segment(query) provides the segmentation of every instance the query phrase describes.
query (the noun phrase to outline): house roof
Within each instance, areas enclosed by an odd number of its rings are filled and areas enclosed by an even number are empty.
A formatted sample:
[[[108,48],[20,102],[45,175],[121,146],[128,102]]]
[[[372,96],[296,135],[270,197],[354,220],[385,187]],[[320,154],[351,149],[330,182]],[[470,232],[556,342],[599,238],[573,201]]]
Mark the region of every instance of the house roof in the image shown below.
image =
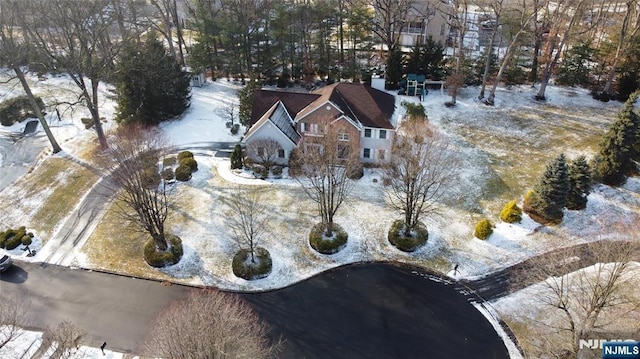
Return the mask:
[[[329,100],[341,108],[346,115],[359,122],[366,127],[393,129],[390,120],[395,110],[395,100],[394,96],[366,85],[349,83],[340,83],[333,85],[334,87],[330,95]]]
[[[319,97],[317,94],[301,93],[269,90],[264,90],[256,89],[254,93],[251,120],[251,125],[257,122],[273,105],[279,101],[282,102],[291,118],[295,118],[297,114]]]
[[[394,128],[390,121],[395,109],[395,100],[394,96],[366,85],[351,83],[336,83],[316,90],[309,94],[267,90],[255,90],[254,95],[251,123],[255,123],[277,102],[281,100],[291,118],[299,119],[328,102],[332,103],[336,106],[347,116],[366,127],[389,129]]]
[[[291,118],[287,112],[282,102],[278,101],[269,108],[263,115],[247,132],[244,137],[245,140],[250,137],[255,133],[267,122],[273,123],[280,131],[283,134],[294,144],[298,143],[301,137],[296,130]]]

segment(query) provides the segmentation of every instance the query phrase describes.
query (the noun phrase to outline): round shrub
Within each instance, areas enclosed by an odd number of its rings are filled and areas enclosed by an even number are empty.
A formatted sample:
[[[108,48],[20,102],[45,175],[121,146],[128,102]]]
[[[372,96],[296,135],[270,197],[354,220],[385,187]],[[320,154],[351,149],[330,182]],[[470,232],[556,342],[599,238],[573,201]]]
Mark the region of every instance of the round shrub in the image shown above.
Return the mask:
[[[231,128],[230,129],[231,134],[234,135],[238,134],[240,126],[239,124],[233,124]]]
[[[173,169],[171,168],[166,168],[161,172],[162,177],[165,181],[169,181],[175,179],[175,174]]]
[[[488,238],[493,232],[493,225],[490,220],[485,218],[485,219],[480,220],[476,225],[474,232],[474,236],[482,240],[484,240]]]
[[[178,154],[177,158],[179,162],[184,159],[187,158],[193,158],[194,156],[192,152],[188,151],[182,151]]]
[[[191,179],[192,175],[191,169],[187,166],[186,166],[181,165],[176,168],[175,172],[175,176],[176,180],[185,182]]]
[[[517,205],[515,200],[514,200],[507,203],[502,210],[500,214],[501,220],[508,223],[519,223],[522,219],[522,211]]]
[[[425,225],[421,223],[419,223],[410,236],[404,236],[404,220],[395,220],[393,223],[388,233],[388,239],[390,243],[400,250],[406,252],[412,252],[426,243],[428,236],[428,231]]]
[[[16,248],[21,244],[22,244],[22,236],[19,234],[14,234],[6,239],[4,244],[6,249],[8,250],[12,250]]]
[[[196,172],[198,169],[198,165],[196,160],[192,157],[186,157],[188,158],[184,158],[179,161],[180,166],[187,166],[190,170],[192,172]]]
[[[32,236],[28,235],[24,235],[21,239],[21,243],[26,246],[28,246],[32,244]]]
[[[324,227],[323,223],[318,223],[312,227],[309,236],[309,243],[313,249],[322,254],[333,254],[339,252],[345,246],[348,239],[348,234],[342,227],[334,223],[333,226],[333,238],[329,239],[324,238]]]
[[[351,166],[349,173],[347,173],[347,177],[352,180],[357,180],[363,177],[364,175],[364,169],[361,165]]]
[[[253,165],[252,169],[254,177],[262,179],[266,179],[268,176],[269,170],[264,166],[257,164],[258,165]]]
[[[183,254],[183,249],[181,239],[174,235],[166,235],[166,239],[170,247],[165,251],[158,251],[154,240],[151,238],[144,244],[143,251],[145,262],[151,266],[157,268],[173,265],[179,262]]]
[[[279,178],[281,178],[283,171],[283,170],[282,166],[275,166],[271,169],[271,173],[272,173],[274,177]]]
[[[272,269],[272,260],[269,253],[265,248],[257,247],[254,251],[254,257],[255,263],[251,261],[251,252],[247,249],[242,249],[235,254],[232,261],[232,269],[235,276],[246,280],[253,280],[263,278],[268,276]]]
[[[175,156],[171,156],[169,157],[165,157],[163,160],[163,166],[166,167],[172,166],[176,164],[177,162],[177,160]]]

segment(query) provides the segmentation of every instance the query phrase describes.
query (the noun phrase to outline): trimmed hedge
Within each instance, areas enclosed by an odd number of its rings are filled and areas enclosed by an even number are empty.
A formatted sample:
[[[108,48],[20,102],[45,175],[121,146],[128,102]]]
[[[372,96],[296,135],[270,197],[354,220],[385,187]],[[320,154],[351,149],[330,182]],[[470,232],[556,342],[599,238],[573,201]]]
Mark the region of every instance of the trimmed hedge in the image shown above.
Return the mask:
[[[178,236],[172,235],[166,235],[166,239],[169,245],[168,251],[158,251],[155,242],[152,238],[148,239],[143,248],[144,259],[146,263],[155,268],[159,268],[175,264],[179,262],[183,254],[183,249],[181,240]]]
[[[185,182],[191,179],[192,175],[191,169],[187,166],[186,166],[181,165],[176,168],[175,172],[175,176],[176,180]]]
[[[406,252],[412,252],[424,244],[428,239],[428,231],[425,225],[420,222],[414,231],[416,236],[404,237],[404,220],[395,220],[393,223],[388,233],[388,239],[390,243],[400,250]]]
[[[232,262],[232,269],[235,276],[247,280],[253,280],[267,277],[271,273],[272,267],[272,261],[269,251],[262,247],[255,247],[254,254],[255,263],[251,263],[250,256],[251,258],[251,253],[249,249],[240,249],[234,256]]]
[[[510,223],[519,223],[522,219],[522,210],[517,206],[516,199],[507,203],[502,210],[500,214],[500,218],[505,222]]]
[[[476,225],[474,232],[474,236],[482,240],[484,240],[488,238],[493,232],[493,227],[494,227],[490,220],[485,218],[485,219],[480,220]]]
[[[188,151],[180,151],[182,152],[178,153],[177,160],[180,161],[186,158],[193,158],[194,156],[192,152]]]
[[[175,156],[171,156],[169,157],[165,157],[162,162],[164,167],[167,167],[175,165],[177,163],[177,159]]]
[[[31,244],[34,236],[32,232],[26,232],[26,227],[22,226],[17,229],[8,229],[4,232],[0,232],[0,248],[4,248],[8,250],[12,250],[16,248],[22,244],[26,246]]]
[[[17,122],[21,122],[29,118],[35,118],[37,116],[32,107],[27,96],[21,96],[13,98],[0,102],[0,123],[4,126],[10,126]],[[41,110],[44,110],[44,103],[40,97],[35,97],[36,102]]]
[[[179,165],[182,166],[188,166],[191,172],[196,172],[198,169],[198,165],[196,160],[192,157],[187,157],[189,158],[184,158],[179,161]]]
[[[165,168],[161,173],[162,178],[166,181],[170,181],[174,179],[175,179],[175,174],[173,169],[171,168]]]
[[[348,234],[342,227],[334,223],[333,226],[334,238],[330,239],[324,239],[323,235],[324,231],[324,227],[323,223],[318,223],[312,227],[309,236],[309,243],[313,249],[322,254],[333,254],[339,252],[345,246],[348,239]]]

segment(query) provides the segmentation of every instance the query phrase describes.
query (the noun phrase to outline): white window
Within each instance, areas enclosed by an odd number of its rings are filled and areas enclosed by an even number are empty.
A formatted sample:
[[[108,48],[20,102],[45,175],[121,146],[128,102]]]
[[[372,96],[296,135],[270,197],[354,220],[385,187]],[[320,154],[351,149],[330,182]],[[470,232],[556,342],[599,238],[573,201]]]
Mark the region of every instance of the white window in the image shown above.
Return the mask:
[[[364,148],[363,153],[363,158],[371,158],[371,149],[368,148]]]
[[[283,149],[279,149],[278,152],[278,158],[285,158],[285,150]]]
[[[372,136],[372,130],[370,129],[365,129],[364,132],[364,137],[369,138],[373,137]]]
[[[380,160],[385,160],[385,156],[386,152],[384,149],[378,149],[377,154],[377,159]]]
[[[379,133],[379,138],[382,139],[386,139],[386,130],[380,130]]]
[[[340,132],[338,135],[338,140],[343,141],[349,141],[349,134],[345,132]]]
[[[308,132],[309,130],[309,124],[304,122],[302,123],[301,124],[301,131],[304,132]]]

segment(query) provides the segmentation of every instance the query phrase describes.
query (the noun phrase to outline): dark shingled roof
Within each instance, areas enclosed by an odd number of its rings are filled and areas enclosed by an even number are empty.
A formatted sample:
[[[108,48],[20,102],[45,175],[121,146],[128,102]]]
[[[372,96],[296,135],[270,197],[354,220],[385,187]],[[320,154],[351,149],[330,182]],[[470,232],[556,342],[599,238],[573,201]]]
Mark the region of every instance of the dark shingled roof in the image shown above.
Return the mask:
[[[254,90],[254,95],[251,119],[251,125],[258,121],[274,104],[280,100],[284,105],[292,119],[295,118],[296,114],[317,99],[320,96],[316,94],[288,92],[283,91],[265,90]]]
[[[342,109],[346,115],[359,122],[365,127],[394,129],[390,121],[395,109],[395,100],[394,96],[366,85],[349,83],[338,83],[334,88],[329,99]]]
[[[291,118],[298,118],[313,110],[327,101],[330,101],[340,108],[347,116],[366,127],[392,129],[391,118],[395,110],[395,100],[394,96],[366,85],[350,83],[336,83],[316,90],[311,93],[301,93],[267,90],[255,90],[251,121],[252,125],[256,122],[278,101],[282,101]]]

